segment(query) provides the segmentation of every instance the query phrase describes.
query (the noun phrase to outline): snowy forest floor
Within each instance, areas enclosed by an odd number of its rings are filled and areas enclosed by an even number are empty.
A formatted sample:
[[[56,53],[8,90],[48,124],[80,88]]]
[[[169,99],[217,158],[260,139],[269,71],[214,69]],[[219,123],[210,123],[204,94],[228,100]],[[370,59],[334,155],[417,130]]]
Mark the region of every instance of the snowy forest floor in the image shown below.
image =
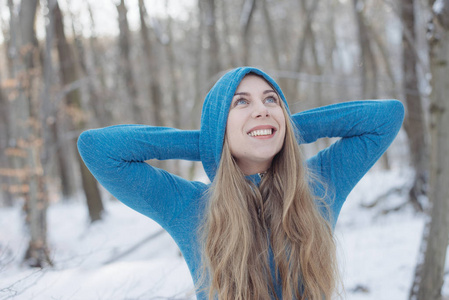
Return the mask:
[[[13,299],[56,299],[60,300],[141,299],[194,299],[189,271],[174,242],[167,233],[160,234],[124,257],[114,259],[119,255],[161,229],[155,222],[133,211],[117,201],[105,202],[107,212],[101,221],[89,226],[85,204],[81,201],[51,204],[48,213],[48,238],[54,266],[46,269],[32,269],[24,267],[20,263],[27,245],[27,239],[23,227],[23,219],[20,206],[0,209],[0,300]],[[345,288],[344,299],[359,300],[407,300],[418,255],[425,215],[414,213],[410,206],[384,215],[383,210],[395,207],[406,200],[406,187],[410,181],[410,173],[403,169],[392,171],[372,171],[365,176],[350,195],[340,215],[336,230],[336,234],[342,278]],[[389,191],[395,191],[381,200],[374,208],[363,208]],[[449,263],[447,269],[443,294],[449,296]]]

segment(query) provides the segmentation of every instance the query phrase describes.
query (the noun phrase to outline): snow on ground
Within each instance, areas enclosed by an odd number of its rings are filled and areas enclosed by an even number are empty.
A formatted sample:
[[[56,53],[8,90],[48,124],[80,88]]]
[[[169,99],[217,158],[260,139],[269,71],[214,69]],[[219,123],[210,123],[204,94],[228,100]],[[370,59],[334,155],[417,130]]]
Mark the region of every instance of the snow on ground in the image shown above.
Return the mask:
[[[160,227],[153,221],[133,211],[117,201],[106,202],[107,214],[103,221],[88,226],[85,204],[74,202],[53,204],[49,209],[48,233],[54,267],[42,270],[26,268],[20,265],[27,243],[26,235],[23,230],[20,207],[0,208],[0,300],[13,299],[56,299],[61,300],[136,299],[194,299],[192,292],[192,282],[187,266],[180,255],[176,245],[166,232],[161,234],[128,255],[114,260],[119,255],[151,235],[159,231]],[[422,215],[416,215],[410,207],[384,215],[382,211],[400,204],[406,198],[400,190],[409,183],[409,174],[404,171],[371,172],[359,183],[349,197],[340,215],[336,230],[337,244],[345,291],[342,298],[354,300],[404,300],[408,298],[408,291],[413,278],[414,266],[417,259],[424,219]],[[371,209],[362,208],[361,204],[368,205],[388,191],[396,189],[396,192],[386,197]],[[443,293],[449,294],[448,275]]]

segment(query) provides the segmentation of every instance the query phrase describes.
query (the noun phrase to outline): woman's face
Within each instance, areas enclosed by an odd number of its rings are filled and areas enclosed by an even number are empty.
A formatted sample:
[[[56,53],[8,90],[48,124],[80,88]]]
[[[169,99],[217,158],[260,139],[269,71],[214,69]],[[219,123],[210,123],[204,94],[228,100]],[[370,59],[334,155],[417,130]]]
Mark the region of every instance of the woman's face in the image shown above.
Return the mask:
[[[239,166],[245,175],[249,175],[266,171],[271,165],[272,160],[276,154],[280,151],[284,143],[285,131],[285,117],[281,105],[281,100],[273,88],[261,77],[254,75],[247,75],[240,83],[233,98],[229,112],[226,130],[226,136],[231,153]]]

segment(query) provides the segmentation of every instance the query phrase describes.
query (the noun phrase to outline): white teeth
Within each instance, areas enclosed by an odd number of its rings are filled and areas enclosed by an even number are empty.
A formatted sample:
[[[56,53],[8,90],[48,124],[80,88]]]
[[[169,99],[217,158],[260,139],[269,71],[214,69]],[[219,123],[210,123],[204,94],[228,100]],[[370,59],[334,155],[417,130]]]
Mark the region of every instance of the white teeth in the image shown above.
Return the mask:
[[[247,134],[253,137],[255,136],[259,136],[270,135],[272,134],[272,129],[264,129],[260,130],[255,130]]]

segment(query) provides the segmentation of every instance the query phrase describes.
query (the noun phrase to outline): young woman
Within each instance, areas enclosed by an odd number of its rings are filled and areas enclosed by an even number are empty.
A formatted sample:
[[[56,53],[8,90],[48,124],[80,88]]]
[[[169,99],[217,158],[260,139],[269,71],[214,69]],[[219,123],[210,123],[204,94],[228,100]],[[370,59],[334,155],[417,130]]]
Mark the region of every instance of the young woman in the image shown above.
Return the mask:
[[[170,128],[139,125],[124,125],[86,131],[80,137],[78,143],[79,151],[85,162],[98,181],[118,199],[135,210],[157,221],[175,240],[184,256],[196,285],[198,299],[330,299],[335,292],[338,278],[335,249],[332,232],[340,210],[349,192],[384,152],[393,140],[401,126],[404,112],[402,104],[395,100],[347,102],[314,109],[291,115],[285,97],[276,82],[261,70],[247,67],[230,70],[212,88],[204,101],[200,131],[186,131]],[[187,180],[144,163],[150,159],[183,159],[201,162],[212,184]],[[341,137],[338,141],[304,162],[299,149],[299,143],[310,143],[324,137]]]

